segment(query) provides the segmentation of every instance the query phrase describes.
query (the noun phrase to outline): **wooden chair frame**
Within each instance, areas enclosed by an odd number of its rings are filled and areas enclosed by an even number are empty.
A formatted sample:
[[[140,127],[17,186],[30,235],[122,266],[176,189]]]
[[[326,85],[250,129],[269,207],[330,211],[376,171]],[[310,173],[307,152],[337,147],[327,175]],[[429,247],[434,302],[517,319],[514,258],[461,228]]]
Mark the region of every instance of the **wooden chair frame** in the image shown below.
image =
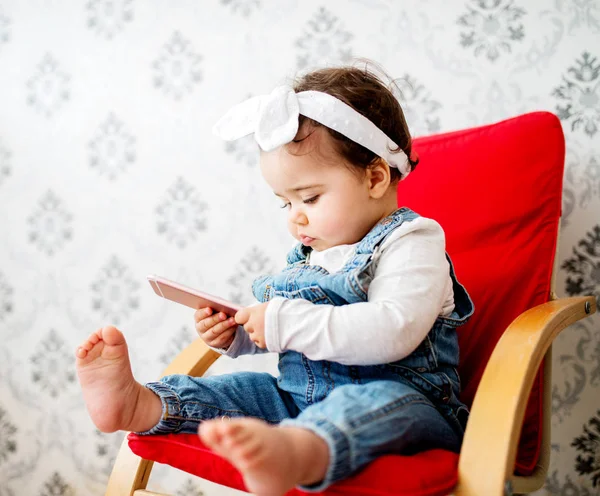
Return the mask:
[[[556,336],[566,327],[596,311],[596,302],[593,296],[557,299],[535,307],[523,313],[509,326],[495,348],[485,369],[472,406],[459,461],[459,483],[455,490],[457,496],[494,496],[529,493],[542,487],[548,469],[550,445],[551,345]],[[528,397],[537,371],[545,356],[543,445],[538,465],[530,477],[513,476],[512,471],[514,466],[520,433]],[[118,454],[106,491],[106,496],[162,496],[146,489],[153,463],[132,453],[125,438]],[[220,355],[198,338],[177,356],[162,375],[179,374],[202,376]]]
[[[592,296],[557,298],[554,290],[558,256],[555,256],[551,287],[550,301],[525,311],[510,324],[498,342],[486,366],[473,402],[459,458],[458,483],[453,492],[454,496],[507,496],[513,494],[526,494],[542,487],[548,470],[550,455],[550,434],[552,343],[561,331],[570,325],[596,312],[596,299]],[[543,419],[542,446],[537,466],[531,476],[518,476],[513,473],[522,425],[529,395],[538,370],[544,358]],[[169,496],[145,490],[154,462],[139,457],[131,451],[125,438],[116,459],[105,496]],[[198,338],[179,354],[161,375],[184,374],[199,377],[221,356]]]

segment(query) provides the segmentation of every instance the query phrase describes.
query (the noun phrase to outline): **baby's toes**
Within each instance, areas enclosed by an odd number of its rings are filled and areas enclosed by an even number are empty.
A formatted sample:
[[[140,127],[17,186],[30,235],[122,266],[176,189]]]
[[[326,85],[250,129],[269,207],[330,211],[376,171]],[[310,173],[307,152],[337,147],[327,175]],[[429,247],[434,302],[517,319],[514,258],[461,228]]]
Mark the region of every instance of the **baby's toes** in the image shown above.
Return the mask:
[[[199,426],[198,432],[203,442],[211,448],[214,449],[219,446],[222,441],[222,437],[221,432],[219,429],[221,422],[217,420],[207,420],[202,422]]]
[[[100,336],[97,334],[101,331],[97,331],[93,333],[77,348],[79,349],[83,349],[87,351],[90,351],[94,346],[96,344],[101,340]]]
[[[81,345],[76,349],[75,354],[77,358],[82,359],[86,357],[89,350],[85,349],[83,345]]]
[[[245,425],[233,424],[229,426],[224,426],[228,433],[228,437],[232,445],[239,445],[246,444],[253,440],[256,436],[254,431]]]
[[[101,328],[96,331],[90,334],[89,338],[88,336],[88,341],[92,343],[92,345],[94,345],[98,343],[98,342],[102,340],[101,334],[102,330],[102,328]]]
[[[226,421],[215,427],[220,437],[220,444],[225,449],[235,449],[249,440],[251,434],[242,425],[234,424]]]
[[[87,340],[79,347],[86,351],[90,351],[95,345],[96,344],[89,340]]]
[[[92,333],[76,350],[76,354],[81,358],[85,357],[85,356],[100,340],[96,333]]]
[[[261,454],[264,450],[264,446],[262,442],[259,438],[251,436],[252,437],[247,438],[242,442],[233,444],[231,448],[232,458],[241,469],[248,468],[260,462],[261,460]]]
[[[221,454],[229,453],[233,450],[237,450],[249,440],[251,435],[244,426],[228,421],[214,420],[209,422],[205,422],[201,428],[201,437],[213,450]]]
[[[76,350],[76,357],[80,359],[87,359],[85,363],[92,361],[99,356],[101,352],[103,347],[102,345],[98,346],[103,341],[101,335],[101,328],[99,330],[91,334]]]

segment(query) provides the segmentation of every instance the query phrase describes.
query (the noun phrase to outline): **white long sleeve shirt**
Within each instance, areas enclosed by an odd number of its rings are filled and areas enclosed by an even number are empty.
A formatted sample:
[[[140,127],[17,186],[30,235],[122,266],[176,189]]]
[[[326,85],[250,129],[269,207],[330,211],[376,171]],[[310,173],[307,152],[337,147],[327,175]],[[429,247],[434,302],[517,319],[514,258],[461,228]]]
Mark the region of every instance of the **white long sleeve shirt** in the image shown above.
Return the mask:
[[[419,217],[398,226],[382,243],[380,254],[368,292],[368,301],[340,306],[314,304],[306,300],[275,297],[269,303],[265,316],[265,338],[268,351],[278,353],[290,350],[301,352],[312,360],[327,360],[349,365],[369,365],[387,363],[402,359],[414,351],[428,333],[439,315],[450,315],[454,308],[454,298],[448,263],[445,257],[445,237],[441,226],[432,219]],[[308,263],[321,266],[331,273],[338,271],[352,256],[358,243],[351,245],[340,245],[319,252],[312,250]],[[266,351],[257,348],[240,325],[232,343],[227,350],[217,350],[230,357]]]

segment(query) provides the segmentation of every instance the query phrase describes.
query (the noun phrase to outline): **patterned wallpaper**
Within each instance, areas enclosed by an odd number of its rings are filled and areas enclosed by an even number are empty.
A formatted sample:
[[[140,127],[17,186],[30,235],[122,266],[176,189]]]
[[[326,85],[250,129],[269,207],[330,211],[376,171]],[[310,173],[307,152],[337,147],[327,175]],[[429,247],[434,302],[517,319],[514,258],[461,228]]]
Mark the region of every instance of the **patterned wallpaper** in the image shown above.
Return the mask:
[[[155,297],[144,277],[154,272],[247,304],[252,301],[248,284],[256,274],[280,267],[291,244],[275,200],[258,176],[255,145],[247,140],[226,144],[212,137],[210,127],[229,106],[251,95],[263,93],[307,68],[368,56],[400,80],[402,100],[413,133],[423,135],[492,122],[539,108],[555,112],[562,121],[568,143],[557,291],[559,295],[600,294],[600,0],[302,0],[179,0],[170,2],[123,0],[0,0],[0,496],[101,495],[123,434],[101,435],[88,420],[74,373],[73,349],[98,326],[113,322],[127,334],[136,376],[143,381],[154,379],[180,348],[195,337],[191,312]],[[539,494],[600,495],[600,319],[597,315],[562,333],[555,347],[552,419],[552,462],[546,486]],[[157,468],[149,487],[185,496],[234,494],[183,474]],[[273,357],[218,361],[213,372],[249,369],[274,371]]]

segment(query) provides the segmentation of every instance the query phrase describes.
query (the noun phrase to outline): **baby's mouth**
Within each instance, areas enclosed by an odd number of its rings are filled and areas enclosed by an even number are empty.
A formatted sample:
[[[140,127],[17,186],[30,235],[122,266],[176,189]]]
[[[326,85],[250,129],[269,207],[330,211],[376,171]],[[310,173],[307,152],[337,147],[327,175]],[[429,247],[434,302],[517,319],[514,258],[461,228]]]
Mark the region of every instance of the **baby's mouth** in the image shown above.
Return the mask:
[[[316,239],[305,235],[304,235],[300,235],[300,242],[305,245],[308,246]]]

